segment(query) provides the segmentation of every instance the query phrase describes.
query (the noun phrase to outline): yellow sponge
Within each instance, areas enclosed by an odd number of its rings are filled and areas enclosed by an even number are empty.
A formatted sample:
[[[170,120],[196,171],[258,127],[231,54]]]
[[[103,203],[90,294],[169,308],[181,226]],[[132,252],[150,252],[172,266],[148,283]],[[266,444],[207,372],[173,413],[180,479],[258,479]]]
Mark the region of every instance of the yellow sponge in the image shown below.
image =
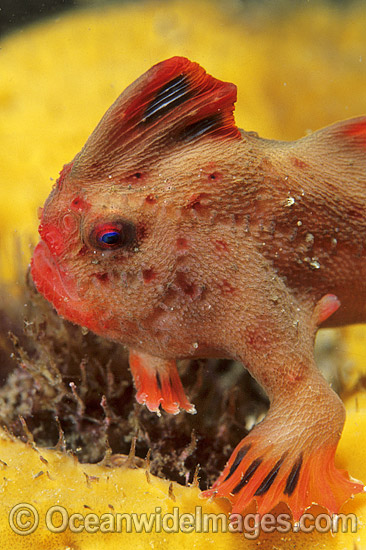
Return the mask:
[[[172,547],[179,550],[216,548],[222,550],[258,548],[267,549],[307,549],[313,547],[338,549],[363,547],[366,543],[366,535],[361,518],[365,508],[363,495],[359,495],[341,511],[345,514],[356,514],[360,518],[357,532],[339,533],[335,536],[329,533],[259,533],[251,522],[245,534],[230,531],[224,519],[229,511],[228,503],[223,499],[210,502],[199,498],[199,490],[195,487],[184,487],[152,476],[143,469],[132,469],[79,463],[73,456],[53,450],[38,449],[33,445],[16,441],[0,430],[0,465],[2,476],[0,484],[0,528],[2,549],[85,549],[112,550],[116,548],[140,549]],[[358,410],[350,411],[339,454],[339,465],[351,463],[347,457],[351,449],[355,449],[366,428],[366,397],[359,396]],[[352,465],[353,472],[366,479],[365,461],[353,456]],[[308,512],[319,512],[313,508]]]

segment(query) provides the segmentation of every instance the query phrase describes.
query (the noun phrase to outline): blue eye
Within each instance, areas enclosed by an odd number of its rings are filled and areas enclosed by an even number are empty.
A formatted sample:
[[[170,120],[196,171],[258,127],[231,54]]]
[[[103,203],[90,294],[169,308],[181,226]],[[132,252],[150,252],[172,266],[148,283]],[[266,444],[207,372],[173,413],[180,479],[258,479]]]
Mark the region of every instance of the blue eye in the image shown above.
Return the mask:
[[[112,232],[107,232],[101,235],[100,238],[100,242],[105,244],[109,246],[114,246],[118,244],[120,242],[121,238],[120,232],[116,231],[110,231]]]
[[[123,226],[119,224],[107,223],[102,224],[95,229],[95,240],[99,247],[108,249],[118,248],[124,244],[124,235]]]
[[[91,245],[95,248],[106,249],[131,248],[136,241],[136,230],[134,224],[128,221],[121,221],[107,222],[99,224],[93,229],[90,235],[90,239]]]

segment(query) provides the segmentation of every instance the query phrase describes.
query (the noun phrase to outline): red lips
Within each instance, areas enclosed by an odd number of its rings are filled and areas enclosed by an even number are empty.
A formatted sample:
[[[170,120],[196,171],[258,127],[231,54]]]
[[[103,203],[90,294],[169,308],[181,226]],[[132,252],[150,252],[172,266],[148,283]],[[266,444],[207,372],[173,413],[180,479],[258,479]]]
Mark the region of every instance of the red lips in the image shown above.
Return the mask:
[[[84,317],[80,309],[80,298],[78,294],[75,281],[64,271],[59,266],[53,257],[47,245],[44,241],[40,241],[36,246],[33,257],[31,261],[31,272],[33,280],[39,292],[43,294],[47,300],[52,303],[59,314],[75,322],[82,324],[80,317]]]

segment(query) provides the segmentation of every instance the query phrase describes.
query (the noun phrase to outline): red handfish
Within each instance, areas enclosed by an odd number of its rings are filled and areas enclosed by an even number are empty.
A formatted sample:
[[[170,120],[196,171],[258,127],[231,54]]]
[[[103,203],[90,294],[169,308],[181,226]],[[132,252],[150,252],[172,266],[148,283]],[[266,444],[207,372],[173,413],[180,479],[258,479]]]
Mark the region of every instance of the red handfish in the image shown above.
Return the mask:
[[[176,359],[191,357],[231,357],[242,362],[268,393],[271,404],[267,416],[238,444],[219,479],[204,496],[225,496],[233,503],[233,512],[241,512],[255,499],[259,513],[269,512],[279,502],[287,502],[295,520],[314,502],[336,514],[347,499],[363,490],[363,485],[335,467],[334,457],[345,419],[344,406],[317,369],[313,356],[314,340],[319,325],[335,326],[366,321],[366,116],[340,122],[293,142],[268,140],[237,128],[233,117],[237,87],[209,76],[199,65],[179,56],[153,66],[118,97],[74,159],[64,167],[43,209],[39,229],[41,239],[34,252],[30,271],[37,287],[63,317],[130,348],[130,365],[137,391],[137,400],[158,413],[160,407],[174,414],[181,408],[194,413],[194,408],[185,395],[176,367]]]

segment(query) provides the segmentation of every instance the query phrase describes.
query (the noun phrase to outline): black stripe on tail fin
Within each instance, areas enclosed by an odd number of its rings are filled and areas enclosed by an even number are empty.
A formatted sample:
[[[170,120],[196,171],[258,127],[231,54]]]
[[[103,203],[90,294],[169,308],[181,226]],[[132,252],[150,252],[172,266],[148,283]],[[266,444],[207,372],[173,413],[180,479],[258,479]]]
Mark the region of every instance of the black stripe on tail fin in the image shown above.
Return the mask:
[[[286,484],[284,491],[284,494],[291,496],[296,488],[299,478],[303,460],[302,455],[300,455],[296,462],[295,462],[289,475],[287,479]]]

